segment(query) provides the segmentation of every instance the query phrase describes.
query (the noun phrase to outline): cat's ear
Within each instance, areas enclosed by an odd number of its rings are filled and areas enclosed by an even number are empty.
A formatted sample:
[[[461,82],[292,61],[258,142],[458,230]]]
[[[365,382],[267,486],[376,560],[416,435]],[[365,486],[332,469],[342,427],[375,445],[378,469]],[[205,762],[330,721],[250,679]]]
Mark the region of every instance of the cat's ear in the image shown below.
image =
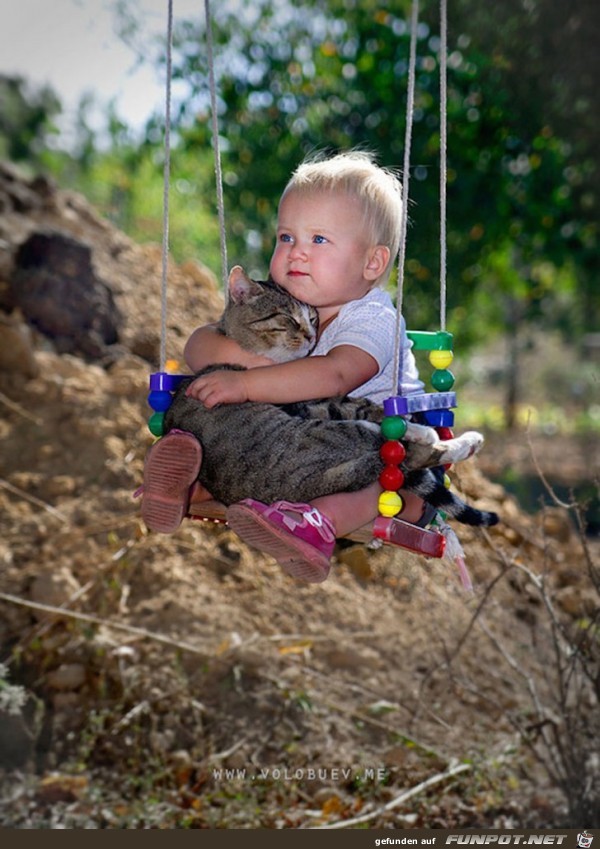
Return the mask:
[[[238,265],[231,269],[228,282],[230,296],[235,303],[245,303],[262,292],[260,285],[247,276],[242,267]]]

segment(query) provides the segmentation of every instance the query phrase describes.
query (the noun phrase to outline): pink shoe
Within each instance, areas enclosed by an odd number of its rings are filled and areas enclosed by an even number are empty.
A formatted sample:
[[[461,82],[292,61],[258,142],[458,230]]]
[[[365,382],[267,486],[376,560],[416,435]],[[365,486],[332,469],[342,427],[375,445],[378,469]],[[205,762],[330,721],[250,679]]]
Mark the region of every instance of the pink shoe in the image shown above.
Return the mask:
[[[336,538],[333,526],[328,518],[308,504],[296,504],[280,501],[270,506],[252,499],[246,499],[229,507],[226,514],[228,524],[246,543],[273,556],[290,576],[311,583],[323,582],[328,576]]]
[[[201,465],[202,449],[197,439],[190,434],[180,431],[171,431],[152,446],[147,455],[144,470],[141,515],[146,525],[150,530],[162,533],[173,533],[180,525],[188,510],[190,492],[196,480]]]

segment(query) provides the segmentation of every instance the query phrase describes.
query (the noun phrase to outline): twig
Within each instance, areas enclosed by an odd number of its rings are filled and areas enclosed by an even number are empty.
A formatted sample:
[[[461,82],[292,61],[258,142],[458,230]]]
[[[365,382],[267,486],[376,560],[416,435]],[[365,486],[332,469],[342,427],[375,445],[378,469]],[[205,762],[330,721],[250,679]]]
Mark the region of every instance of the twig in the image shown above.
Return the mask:
[[[0,402],[26,419],[39,426],[43,425],[43,419],[37,417],[30,413],[20,405],[8,398],[4,393],[0,392]]]
[[[206,760],[209,764],[214,761],[222,760],[227,758],[245,744],[248,738],[244,736],[242,739],[235,742],[232,746],[225,750],[207,756]]]
[[[551,485],[548,481],[542,470],[535,453],[531,439],[531,433],[528,425],[526,432],[527,441],[531,457],[536,471],[548,493],[556,505],[565,509],[569,510],[573,509],[573,504],[566,503],[559,499]]]
[[[37,506],[42,508],[65,524],[69,523],[67,517],[55,508],[43,501],[14,486],[4,479],[0,479],[0,487]]]
[[[400,806],[413,797],[433,786],[449,779],[460,773],[471,769],[471,765],[462,763],[454,766],[444,772],[435,775],[396,797],[385,805],[361,816],[346,820],[341,820],[326,824],[313,827],[321,829],[338,829],[350,827],[367,822],[391,810]]]
[[[164,635],[158,634],[144,629],[105,619],[88,614],[67,610],[63,608],[26,600],[10,594],[0,593],[0,599],[17,605],[41,611],[61,617],[69,618],[90,623],[108,628],[122,631],[142,637],[182,650],[203,656],[207,656],[198,648],[190,644],[175,640]]]

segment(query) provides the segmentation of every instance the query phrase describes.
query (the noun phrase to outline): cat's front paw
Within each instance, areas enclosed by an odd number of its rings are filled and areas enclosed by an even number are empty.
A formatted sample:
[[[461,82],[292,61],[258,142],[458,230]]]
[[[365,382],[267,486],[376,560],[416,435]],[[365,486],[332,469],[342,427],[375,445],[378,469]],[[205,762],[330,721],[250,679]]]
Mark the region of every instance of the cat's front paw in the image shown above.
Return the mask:
[[[407,427],[403,439],[409,442],[415,443],[419,445],[434,445],[439,439],[438,435],[434,428],[429,426],[419,424],[412,422],[407,422]]]
[[[482,447],[485,439],[481,433],[474,431],[468,431],[460,436],[453,439],[441,442],[441,446],[443,454],[442,464],[451,463],[456,463],[467,459],[477,453]]]

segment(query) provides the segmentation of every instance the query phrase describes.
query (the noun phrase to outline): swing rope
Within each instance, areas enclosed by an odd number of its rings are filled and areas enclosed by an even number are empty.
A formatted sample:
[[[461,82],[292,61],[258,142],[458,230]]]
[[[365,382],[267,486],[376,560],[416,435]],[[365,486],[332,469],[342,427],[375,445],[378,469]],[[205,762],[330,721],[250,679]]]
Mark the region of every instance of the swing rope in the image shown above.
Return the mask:
[[[222,278],[225,297],[227,297],[228,258],[227,253],[222,171],[217,108],[217,101],[214,65],[213,37],[211,21],[210,0],[205,0],[207,56],[211,109],[212,138],[214,153],[214,160],[219,228]]]
[[[165,114],[164,160],[163,199],[161,293],[160,357],[160,372],[164,372],[166,363],[167,313],[167,288],[169,241],[169,211],[171,147],[170,142],[171,116],[172,45],[173,13],[173,0],[168,0],[166,59],[166,91]]]
[[[447,259],[446,226],[447,219],[446,206],[447,172],[447,0],[440,0],[440,52],[439,59],[440,81],[440,330],[446,331]]]
[[[406,118],[404,156],[402,183],[402,217],[398,263],[396,314],[396,328],[394,354],[393,382],[390,395],[397,394],[398,388],[402,394],[402,386],[398,387],[398,377],[401,373],[402,357],[402,333],[404,286],[407,232],[410,166],[414,104],[417,30],[418,24],[419,0],[413,0],[411,15],[411,26]]]
[[[173,26],[173,0],[168,0],[166,44],[166,77],[164,152],[161,282],[161,310],[159,372],[165,372],[166,360],[168,297],[169,213],[171,160],[171,100],[172,78]],[[215,170],[222,273],[225,295],[228,289],[226,284],[228,267],[222,174],[217,112],[217,103],[213,51],[213,39],[211,23],[210,2],[205,0],[207,54],[212,122],[212,138],[215,155]]]
[[[397,310],[394,361],[394,376],[401,374],[402,360],[401,333],[404,292],[410,171],[410,160],[412,140],[415,88],[416,50],[418,30],[419,0],[413,0],[411,14],[411,27],[408,76],[406,119],[402,188],[402,201],[403,213],[398,260],[398,276],[396,306]],[[439,62],[440,84],[440,274],[440,330],[446,331],[447,275],[446,219],[447,215],[446,193],[447,177],[447,0],[440,0],[440,41]],[[392,388],[392,394],[399,390],[402,395],[402,387],[397,387],[395,383]]]

